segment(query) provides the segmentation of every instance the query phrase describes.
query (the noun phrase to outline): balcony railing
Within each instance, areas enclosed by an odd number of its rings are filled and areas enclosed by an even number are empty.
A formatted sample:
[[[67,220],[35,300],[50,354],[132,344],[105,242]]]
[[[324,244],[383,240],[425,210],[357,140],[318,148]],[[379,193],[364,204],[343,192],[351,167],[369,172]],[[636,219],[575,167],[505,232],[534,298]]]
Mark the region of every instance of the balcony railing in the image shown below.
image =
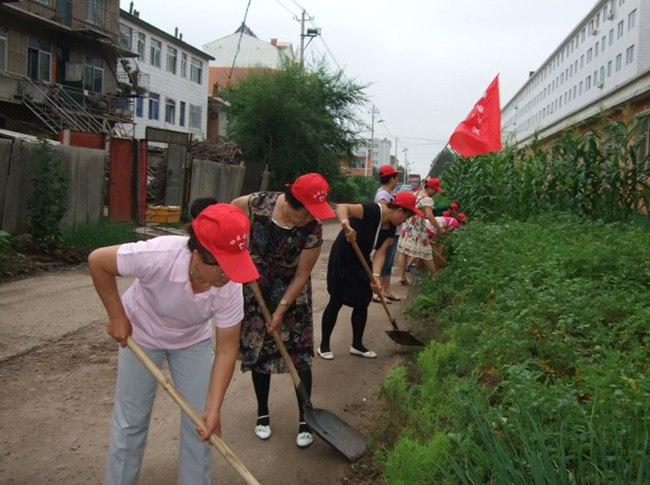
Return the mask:
[[[68,3],[71,13],[71,17],[70,27],[74,30],[81,31],[98,36],[108,37],[115,41],[119,38],[119,21],[116,13],[106,8],[104,2],[93,0],[82,1],[60,0],[58,1]]]

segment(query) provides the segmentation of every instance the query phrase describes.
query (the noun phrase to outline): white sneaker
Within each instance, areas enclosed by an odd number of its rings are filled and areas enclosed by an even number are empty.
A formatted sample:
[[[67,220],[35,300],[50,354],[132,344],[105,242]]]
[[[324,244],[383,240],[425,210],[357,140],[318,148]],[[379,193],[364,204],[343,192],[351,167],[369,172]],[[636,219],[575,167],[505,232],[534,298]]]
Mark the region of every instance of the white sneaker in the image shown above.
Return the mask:
[[[271,437],[272,433],[270,426],[270,423],[269,425],[265,425],[257,424],[254,429],[254,432],[256,436],[262,440],[266,440]],[[268,415],[266,416],[262,416],[258,417],[258,419],[268,417]]]
[[[375,358],[378,356],[377,355],[374,351],[368,350],[365,352],[363,352],[354,348],[355,347],[350,347],[350,354],[363,357],[366,358]]]
[[[332,352],[330,351],[325,352],[321,352],[320,348],[317,349],[317,354],[322,358],[326,360],[333,360],[334,358],[334,356]]]
[[[314,439],[313,434],[310,432],[301,432],[297,435],[296,442],[297,446],[301,448],[306,448],[313,444]]]

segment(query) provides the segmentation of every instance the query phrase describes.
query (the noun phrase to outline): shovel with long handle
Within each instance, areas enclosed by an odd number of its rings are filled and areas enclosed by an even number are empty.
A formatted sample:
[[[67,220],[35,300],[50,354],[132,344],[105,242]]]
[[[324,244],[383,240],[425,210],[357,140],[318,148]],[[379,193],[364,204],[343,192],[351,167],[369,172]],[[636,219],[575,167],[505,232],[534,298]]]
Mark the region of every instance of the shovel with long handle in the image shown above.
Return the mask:
[[[308,394],[300,378],[281,338],[277,330],[273,330],[272,335],[292,378],[294,385],[303,404],[305,421],[317,435],[344,455],[351,461],[355,461],[365,453],[367,446],[367,438],[343,420],[328,410],[313,408]],[[261,309],[267,324],[271,325],[272,317],[257,283],[254,279],[249,285]]]
[[[379,291],[378,295],[393,328],[393,331],[386,331],[387,335],[394,341],[399,344],[409,346],[424,346],[424,343],[419,340],[408,331],[400,330],[386,302],[383,294]],[[372,272],[355,240],[350,242],[371,282],[374,280]]]
[[[150,372],[191,420],[199,427],[205,431],[206,425],[202,418],[186,399],[185,397],[180,394],[173,384],[162,372],[143,350],[137,342],[128,336],[127,344],[129,348]],[[212,434],[209,441],[235,470],[248,485],[261,485],[244,465],[217,435]]]

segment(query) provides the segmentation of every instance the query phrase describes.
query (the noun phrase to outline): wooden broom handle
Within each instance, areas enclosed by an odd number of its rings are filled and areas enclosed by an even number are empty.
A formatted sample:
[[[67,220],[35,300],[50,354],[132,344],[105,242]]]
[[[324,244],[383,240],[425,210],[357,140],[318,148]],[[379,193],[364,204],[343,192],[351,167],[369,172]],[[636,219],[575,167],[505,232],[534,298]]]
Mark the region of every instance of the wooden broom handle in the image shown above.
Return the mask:
[[[199,427],[204,430],[208,428],[202,418],[185,398],[178,391],[173,384],[162,372],[149,357],[135,340],[128,336],[127,343],[129,348],[177,403],[189,418]],[[253,475],[216,434],[211,434],[209,441],[235,470],[248,485],[260,485]]]

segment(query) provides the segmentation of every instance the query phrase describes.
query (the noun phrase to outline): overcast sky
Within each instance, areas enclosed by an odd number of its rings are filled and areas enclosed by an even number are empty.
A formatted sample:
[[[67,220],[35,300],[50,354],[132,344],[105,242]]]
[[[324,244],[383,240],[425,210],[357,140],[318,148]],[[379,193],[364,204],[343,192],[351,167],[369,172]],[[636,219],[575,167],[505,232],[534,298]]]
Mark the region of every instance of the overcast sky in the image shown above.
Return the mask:
[[[494,77],[500,73],[500,91],[502,108],[527,81],[529,71],[536,70],[596,4],[596,0],[257,0],[251,0],[246,22],[258,38],[269,42],[271,38],[293,43],[297,53],[300,37],[299,15],[303,8],[313,20],[307,26],[322,28],[322,35],[311,42],[305,51],[307,59],[325,56],[332,69],[342,68],[347,78],[370,85],[366,90],[372,104],[361,115],[371,125],[370,107],[373,103],[379,112],[375,119],[375,137],[391,139],[393,155],[397,136],[398,157],[403,164],[406,151],[411,172],[426,174],[431,161],[447,142],[457,124],[465,118]],[[134,0],[134,8],[139,10],[141,19],[173,34],[175,26],[183,33],[183,40],[200,49],[205,44],[233,33],[244,19],[248,0],[184,0],[180,2],[157,0]],[[121,8],[128,10],[130,1],[121,0]]]

